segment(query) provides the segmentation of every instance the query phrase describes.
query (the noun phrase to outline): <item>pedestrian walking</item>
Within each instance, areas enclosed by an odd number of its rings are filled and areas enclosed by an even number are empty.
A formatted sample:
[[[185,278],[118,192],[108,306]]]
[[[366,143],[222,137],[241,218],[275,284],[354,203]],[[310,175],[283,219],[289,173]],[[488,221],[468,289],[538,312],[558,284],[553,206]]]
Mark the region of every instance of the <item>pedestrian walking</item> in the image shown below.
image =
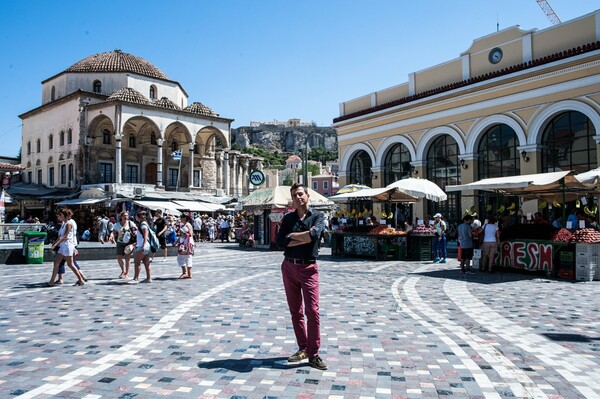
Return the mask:
[[[182,270],[182,274],[178,277],[181,279],[192,279],[192,273],[194,249],[193,227],[190,222],[190,218],[186,215],[182,215],[180,219],[179,238],[177,243],[178,249],[178,258],[177,256],[178,263]]]
[[[460,263],[461,273],[466,273],[471,271],[470,263],[473,257],[473,246],[472,229],[471,225],[473,221],[473,216],[469,215],[465,215],[463,218],[463,223],[458,226],[458,239],[461,251],[461,258]]]
[[[163,262],[167,261],[168,254],[166,238],[168,229],[167,222],[163,215],[162,210],[158,209],[155,213],[154,225],[156,233],[159,243],[161,249],[163,253]],[[154,257],[154,254],[151,254],[151,261]]]
[[[147,214],[144,210],[136,213],[136,238],[137,236],[134,260],[134,278],[132,282],[134,284],[139,282],[139,277],[141,269],[141,263],[144,263],[146,274],[146,279],[141,282],[144,283],[151,283],[152,281],[150,261],[149,254],[150,254],[149,233],[150,226],[147,221]]]
[[[319,355],[320,343],[319,279],[319,274],[317,260],[320,240],[324,227],[324,214],[308,207],[309,197],[308,190],[304,185],[295,183],[290,190],[295,211],[289,213],[284,216],[276,238],[278,246],[284,249],[284,259],[281,266],[283,280],[287,301],[298,346],[298,351],[288,358],[288,362],[298,362],[304,359],[308,358],[310,366],[324,371],[328,367]]]
[[[446,241],[447,224],[443,219],[441,213],[436,213],[434,216],[434,220],[435,236],[433,242],[434,263],[438,262],[441,263],[446,263],[446,258],[447,254],[446,247],[447,242]]]
[[[58,249],[54,262],[52,274],[48,286],[54,286],[57,275],[59,271],[59,266],[62,260],[65,259],[68,266],[73,272],[77,278],[75,285],[84,285],[84,278],[77,268],[74,266],[73,257],[75,251],[77,224],[72,218],[73,213],[70,209],[62,208],[58,210],[56,215],[58,220],[62,225],[59,231],[59,237],[52,247],[52,249]]]
[[[487,222],[483,226],[483,242],[482,247],[481,270],[485,272],[487,265],[487,270],[491,273],[493,272],[493,268],[498,248],[499,230],[496,224],[496,218],[492,215],[487,217]]]
[[[122,211],[119,216],[119,221],[113,225],[113,228],[109,236],[109,241],[116,244],[116,252],[117,260],[121,270],[120,279],[128,279],[130,266],[131,251],[126,250],[127,246],[134,244],[137,240],[134,232],[136,227],[134,223],[129,219],[129,215],[127,211]]]

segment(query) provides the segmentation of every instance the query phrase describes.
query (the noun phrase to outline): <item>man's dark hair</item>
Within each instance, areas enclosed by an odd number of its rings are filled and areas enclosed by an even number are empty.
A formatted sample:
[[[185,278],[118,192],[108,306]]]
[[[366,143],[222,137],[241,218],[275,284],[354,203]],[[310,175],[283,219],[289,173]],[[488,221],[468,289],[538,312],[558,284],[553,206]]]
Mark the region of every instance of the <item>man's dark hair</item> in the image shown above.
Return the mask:
[[[300,183],[295,183],[291,186],[290,191],[290,193],[292,193],[299,188],[303,188],[304,192],[308,194],[308,189],[304,184]]]
[[[473,220],[473,216],[469,215],[465,215],[463,218],[464,223],[465,222],[471,220]]]

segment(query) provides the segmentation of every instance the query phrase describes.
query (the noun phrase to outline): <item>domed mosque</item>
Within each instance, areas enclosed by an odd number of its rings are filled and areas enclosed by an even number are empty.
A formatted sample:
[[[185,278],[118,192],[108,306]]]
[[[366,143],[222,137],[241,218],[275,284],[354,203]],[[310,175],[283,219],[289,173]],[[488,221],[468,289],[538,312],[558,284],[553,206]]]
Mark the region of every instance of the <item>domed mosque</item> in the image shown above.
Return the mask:
[[[142,198],[148,195],[161,195],[166,198],[176,197],[175,192],[189,192],[188,198],[212,196],[238,196],[247,191],[249,169],[261,169],[260,159],[230,150],[230,130],[233,119],[222,117],[207,106],[199,102],[188,103],[188,94],[180,84],[146,59],[118,50],[95,54],[78,61],[63,71],[42,81],[42,105],[22,114],[22,163],[25,167],[24,180],[29,183],[75,191],[96,187],[104,189],[110,198]]]

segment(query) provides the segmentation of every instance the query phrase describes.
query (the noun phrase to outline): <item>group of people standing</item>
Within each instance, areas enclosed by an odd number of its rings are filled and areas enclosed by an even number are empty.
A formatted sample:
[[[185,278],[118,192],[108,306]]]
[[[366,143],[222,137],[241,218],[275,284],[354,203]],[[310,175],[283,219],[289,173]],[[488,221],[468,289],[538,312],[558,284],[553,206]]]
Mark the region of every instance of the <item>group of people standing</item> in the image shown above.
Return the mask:
[[[152,219],[147,211],[137,211],[132,221],[128,211],[122,211],[119,215],[119,221],[111,225],[111,230],[106,236],[107,241],[116,244],[116,256],[121,272],[118,278],[128,280],[130,271],[130,263],[132,256],[134,261],[134,273],[131,283],[152,283],[152,272],[151,263],[154,256],[151,246],[152,235],[156,235],[158,245],[155,251],[162,250],[164,262],[168,256],[166,235],[170,227],[162,214],[162,210],[157,210]],[[69,208],[61,208],[56,213],[57,220],[62,224],[58,233],[58,239],[53,243],[52,248],[56,253],[51,277],[47,285],[52,286],[63,283],[62,277],[65,272],[65,264],[71,269],[77,278],[76,286],[84,285],[87,280],[75,258],[77,254],[77,223],[72,219],[73,213]],[[182,214],[178,226],[178,237],[175,243],[178,249],[177,260],[182,272],[179,278],[184,279],[192,278],[193,257],[195,245],[193,234],[194,230],[189,216]],[[140,281],[141,268],[144,264],[146,278]]]
[[[482,226],[480,221],[475,219],[470,215],[463,216],[463,223],[458,226],[458,240],[461,251],[461,259],[460,261],[461,273],[469,273],[471,270],[470,264],[473,257],[474,249],[481,249],[480,271],[492,273],[495,260],[497,254],[500,232],[496,219],[493,215],[489,215]]]

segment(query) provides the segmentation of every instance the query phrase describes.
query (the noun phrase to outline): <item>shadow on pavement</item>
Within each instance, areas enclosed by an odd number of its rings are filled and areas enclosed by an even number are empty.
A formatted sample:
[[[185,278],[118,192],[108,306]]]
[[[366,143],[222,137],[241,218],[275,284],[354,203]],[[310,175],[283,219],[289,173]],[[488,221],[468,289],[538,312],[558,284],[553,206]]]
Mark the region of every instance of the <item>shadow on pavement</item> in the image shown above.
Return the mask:
[[[447,269],[435,271],[408,273],[412,275],[419,275],[427,277],[460,280],[468,281],[473,283],[490,284],[508,283],[518,281],[536,281],[544,283],[551,283],[561,281],[554,278],[548,277],[542,272],[522,272],[524,273],[513,272],[497,271],[493,273],[486,273],[479,271],[475,271],[471,273],[464,274],[460,273],[460,269]]]
[[[584,335],[568,333],[545,333],[541,335],[543,335],[551,340],[556,341],[577,342],[584,343],[589,342],[596,341],[600,340],[600,337],[592,338],[594,337],[589,337]]]
[[[288,364],[287,357],[280,357],[276,358],[271,358],[259,359],[253,358],[217,360],[208,362],[200,362],[197,364],[198,368],[213,369],[220,369],[233,371],[241,373],[247,373],[252,371],[256,368],[285,369],[289,369],[307,366],[309,365],[306,363],[300,363]]]

